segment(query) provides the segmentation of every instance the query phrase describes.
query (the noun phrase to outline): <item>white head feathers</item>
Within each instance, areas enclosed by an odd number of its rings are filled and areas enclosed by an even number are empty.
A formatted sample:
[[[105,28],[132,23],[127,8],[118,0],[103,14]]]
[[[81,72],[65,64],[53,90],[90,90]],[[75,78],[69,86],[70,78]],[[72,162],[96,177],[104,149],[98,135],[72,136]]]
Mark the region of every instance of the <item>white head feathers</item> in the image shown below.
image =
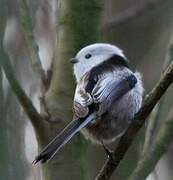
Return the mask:
[[[122,57],[125,60],[127,60],[122,50],[117,47],[117,46],[104,43],[97,43],[85,47],[78,52],[75,58],[78,62],[74,64],[74,73],[77,79],[77,81],[87,72],[91,70],[94,67],[109,59],[110,58],[115,55]]]

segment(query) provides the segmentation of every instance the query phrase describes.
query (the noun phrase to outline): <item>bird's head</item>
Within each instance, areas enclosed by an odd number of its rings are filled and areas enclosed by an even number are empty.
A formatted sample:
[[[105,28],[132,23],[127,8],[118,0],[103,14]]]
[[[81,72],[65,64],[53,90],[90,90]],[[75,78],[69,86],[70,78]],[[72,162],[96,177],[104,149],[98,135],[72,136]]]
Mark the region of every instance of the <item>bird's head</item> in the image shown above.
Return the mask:
[[[86,72],[89,72],[93,67],[97,66],[113,57],[120,57],[120,58],[115,58],[118,62],[121,57],[121,61],[122,60],[127,61],[127,60],[122,50],[117,47],[117,46],[104,43],[97,43],[95,44],[89,45],[83,48],[77,53],[76,57],[71,59],[70,62],[73,63],[74,71],[74,73],[78,81]]]

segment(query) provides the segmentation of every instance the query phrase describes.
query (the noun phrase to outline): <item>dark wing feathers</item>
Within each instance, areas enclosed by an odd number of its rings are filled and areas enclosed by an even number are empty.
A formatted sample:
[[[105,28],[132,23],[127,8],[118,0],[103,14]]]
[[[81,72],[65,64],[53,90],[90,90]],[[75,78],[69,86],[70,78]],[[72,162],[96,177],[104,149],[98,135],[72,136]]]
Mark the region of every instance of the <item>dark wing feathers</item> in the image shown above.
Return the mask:
[[[86,126],[89,122],[93,120],[96,115],[96,113],[101,103],[103,104],[108,103],[108,101],[113,95],[116,98],[120,97],[136,84],[135,83],[135,78],[130,76],[130,77],[123,81],[118,83],[119,84],[113,83],[111,83],[109,88],[111,89],[107,92],[109,92],[105,98],[105,102],[99,102],[99,99],[98,102],[100,103],[92,103],[89,107],[89,112],[87,116],[83,118],[77,119],[70,122],[68,126],[51,141],[35,159],[33,162],[35,164],[39,161],[43,163],[47,161],[52,158],[59,149],[63,146],[82,128]],[[111,57],[108,61],[104,62],[96,67],[94,67],[91,71],[89,75],[88,83],[85,89],[88,93],[92,94],[93,89],[95,88],[98,83],[99,79],[99,76],[107,71],[113,71],[115,66],[121,66],[129,68],[127,60],[126,60],[121,57],[116,55]],[[106,93],[108,87],[109,86],[105,86],[103,89]],[[103,93],[101,90],[99,95],[98,93],[98,97],[102,93]],[[103,112],[106,110],[102,110]],[[101,105],[104,106],[106,105]]]
[[[117,101],[120,98],[130,90],[134,87],[137,82],[137,81],[136,77],[132,74],[128,75],[128,76],[120,78],[119,79],[113,76],[106,76],[102,81],[98,81],[98,82],[92,92],[92,97],[93,95],[94,102],[99,104],[99,108],[97,114],[100,116],[105,113],[109,109],[113,102]]]

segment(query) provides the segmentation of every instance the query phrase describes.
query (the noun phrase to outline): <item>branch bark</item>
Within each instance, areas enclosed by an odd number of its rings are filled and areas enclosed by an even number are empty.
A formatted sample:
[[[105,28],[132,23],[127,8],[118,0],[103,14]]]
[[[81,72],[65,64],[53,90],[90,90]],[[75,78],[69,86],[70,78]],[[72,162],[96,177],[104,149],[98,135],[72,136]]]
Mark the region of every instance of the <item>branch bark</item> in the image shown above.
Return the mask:
[[[116,169],[126,153],[128,149],[132,143],[133,140],[144,123],[146,119],[151,112],[152,110],[163,95],[171,84],[173,83],[173,61],[172,61],[163,74],[159,81],[149,94],[146,96],[145,101],[143,105],[132,121],[132,123],[129,127],[125,134],[121,137],[120,141],[115,151],[113,152],[112,157],[107,159],[101,170],[96,178],[96,180],[108,180]],[[171,56],[173,52],[173,49],[171,44],[170,51],[170,56],[172,60],[173,56]]]
[[[158,133],[154,143],[149,151],[145,153],[145,154],[139,162],[137,166],[131,175],[128,180],[145,180],[149,174],[154,168],[157,163],[160,159],[163,154],[167,151],[172,141],[173,133],[173,108],[171,113],[170,111],[170,113],[167,120],[166,120]]]
[[[12,67],[7,55],[2,51],[0,53],[0,63],[3,68],[4,71],[10,85],[17,98],[22,106],[26,114],[27,114],[31,121],[35,129],[40,129],[40,127],[43,123],[43,119],[37,111],[33,105],[31,101],[27,96],[26,94],[21,87],[16,79],[14,74],[13,71]]]

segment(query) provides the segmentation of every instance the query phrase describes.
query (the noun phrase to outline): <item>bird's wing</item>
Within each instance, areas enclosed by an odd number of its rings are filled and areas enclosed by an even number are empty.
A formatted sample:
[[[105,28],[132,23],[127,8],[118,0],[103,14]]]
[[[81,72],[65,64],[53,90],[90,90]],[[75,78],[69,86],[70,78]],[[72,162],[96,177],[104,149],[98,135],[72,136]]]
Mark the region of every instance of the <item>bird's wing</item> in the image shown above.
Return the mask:
[[[99,108],[97,114],[100,115],[101,115],[107,111],[110,107],[112,103],[120,98],[134,87],[137,82],[137,79],[133,73],[129,74],[122,74],[124,75],[119,77],[115,76],[114,76],[110,73],[105,76],[101,76],[93,89],[91,94],[95,103],[99,105]]]

